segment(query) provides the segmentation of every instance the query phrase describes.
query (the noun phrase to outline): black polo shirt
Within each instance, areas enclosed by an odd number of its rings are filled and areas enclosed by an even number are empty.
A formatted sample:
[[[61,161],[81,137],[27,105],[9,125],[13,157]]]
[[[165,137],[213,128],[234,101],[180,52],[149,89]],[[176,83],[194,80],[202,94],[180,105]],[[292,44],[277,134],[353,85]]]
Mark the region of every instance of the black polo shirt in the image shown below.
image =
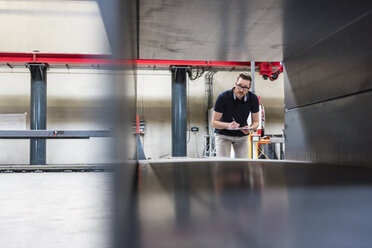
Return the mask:
[[[240,100],[237,98],[233,92],[234,87],[233,89],[222,92],[218,97],[215,104],[214,111],[218,112],[223,114],[220,121],[225,122],[232,122],[234,117],[236,122],[240,124],[240,127],[247,126],[247,120],[249,116],[250,112],[255,113],[259,112],[259,102],[258,98],[255,94],[250,91]],[[232,136],[246,136],[242,131],[238,130],[215,129],[215,133]]]

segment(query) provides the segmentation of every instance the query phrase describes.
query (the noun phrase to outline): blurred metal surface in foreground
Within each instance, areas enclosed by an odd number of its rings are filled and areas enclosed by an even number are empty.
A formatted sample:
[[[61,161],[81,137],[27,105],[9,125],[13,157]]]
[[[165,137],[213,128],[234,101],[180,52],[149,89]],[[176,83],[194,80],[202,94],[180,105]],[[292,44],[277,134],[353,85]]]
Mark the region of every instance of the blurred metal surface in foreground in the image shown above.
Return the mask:
[[[163,248],[170,247],[290,247],[368,247],[372,242],[372,215],[370,211],[372,207],[372,168],[359,168],[337,167],[328,165],[285,162],[211,161],[195,161],[191,162],[187,161],[168,161],[140,164],[140,170],[138,187],[139,201],[139,247]]]
[[[116,171],[115,217],[116,247],[352,247],[367,247],[372,243],[371,232],[371,170],[367,168],[346,168],[341,165],[369,165],[370,158],[367,147],[371,140],[369,136],[361,142],[356,142],[360,133],[345,141],[356,145],[357,152],[342,153],[339,148],[331,154],[333,147],[339,147],[336,142],[324,148],[316,143],[325,140],[323,123],[330,123],[329,129],[336,128],[347,117],[331,110],[348,101],[344,96],[333,105],[327,105],[323,113],[332,112],[331,122],[327,119],[314,126],[311,122],[303,123],[304,119],[321,118],[293,100],[286,116],[286,122],[298,128],[293,139],[289,132],[288,153],[292,159],[302,159],[309,153],[311,161],[330,162],[340,166],[336,167],[316,164],[227,162],[195,162],[155,163],[140,166],[140,175],[136,175],[136,161],[129,162],[135,145],[135,136],[131,137],[128,124],[135,119],[133,113],[135,105],[135,80],[133,76],[123,84],[119,83],[114,92],[120,96],[113,106],[113,122],[119,124],[115,156],[124,163]],[[318,2],[300,0],[246,1],[242,0],[226,1],[175,1],[171,0],[131,1],[108,0],[99,2],[112,48],[114,59],[158,59],[244,61],[283,61],[288,70],[286,86],[286,98],[296,100],[305,91],[306,104],[315,104],[311,108],[318,108],[313,101],[317,99],[317,86],[323,94],[323,85],[331,85],[330,92],[336,92],[344,87],[338,76],[349,64],[358,65],[354,60],[359,60],[370,52],[369,33],[362,28],[371,17],[371,3],[367,1],[339,1],[337,5],[330,1]],[[357,86],[363,85],[363,90],[370,91],[370,81],[362,81],[369,72],[364,70]],[[303,91],[301,84],[314,86],[313,75],[320,75],[320,84]],[[334,54],[344,54],[339,61],[350,61],[340,67],[338,63],[331,63]],[[308,130],[322,130],[314,134],[316,142],[307,139]],[[362,111],[357,111],[359,124],[369,117]],[[337,129],[330,138],[341,137],[344,129]],[[298,73],[294,69],[299,64],[306,65],[306,69]],[[333,101],[334,99],[324,96],[321,101]],[[334,77],[338,83],[328,84]],[[318,63],[325,58],[328,63]],[[362,92],[342,92],[354,94]],[[291,116],[299,116],[292,121]],[[353,72],[346,75],[354,77]]]
[[[113,238],[115,247],[137,247],[136,214],[137,205],[135,184],[137,179],[136,170],[137,166],[136,157],[136,137],[133,133],[132,126],[136,119],[136,76],[135,65],[129,63],[126,67],[117,68],[113,67],[112,81],[113,85],[112,104],[111,108],[107,113],[107,117],[112,121],[114,128],[115,146],[112,147],[113,155],[118,163],[115,165],[114,180],[114,196],[113,200],[114,208],[113,220],[114,228]],[[112,52],[112,59],[126,60],[137,59],[137,1],[131,0],[119,1],[121,0],[98,0]]]

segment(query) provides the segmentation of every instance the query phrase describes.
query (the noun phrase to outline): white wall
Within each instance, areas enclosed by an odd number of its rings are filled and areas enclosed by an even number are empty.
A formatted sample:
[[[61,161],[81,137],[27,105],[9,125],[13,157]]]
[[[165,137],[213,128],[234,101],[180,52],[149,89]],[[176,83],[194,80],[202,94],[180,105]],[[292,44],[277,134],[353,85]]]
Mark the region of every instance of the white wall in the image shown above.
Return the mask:
[[[142,135],[141,138],[146,157],[154,159],[163,158],[167,158],[171,156],[171,141],[172,137],[171,112],[171,74],[169,71],[139,70],[137,76],[137,107],[139,116],[141,120],[145,120],[146,124],[146,134]],[[204,107],[204,76],[203,78],[193,81],[188,80],[187,84],[188,88],[188,122],[187,126],[188,130],[193,126],[199,127],[199,132],[194,134],[190,132],[187,133],[187,146],[188,156],[193,157],[197,157],[202,155],[203,143],[203,138],[206,133],[206,127]]]
[[[105,120],[102,113],[108,105],[108,100],[112,97],[111,74],[104,71],[100,71],[92,69],[50,69],[47,73],[47,129],[54,130],[101,130],[111,128],[110,124]],[[92,139],[74,140],[47,140],[47,164],[53,164],[86,163],[106,163],[111,161],[111,144],[112,140],[109,138],[90,138]],[[11,69],[9,68],[1,68],[0,77],[0,114],[13,113],[28,113],[27,118],[27,127],[29,130],[30,106],[30,74],[28,69],[20,68]],[[29,164],[29,140],[0,140],[0,164]]]
[[[72,53],[95,54],[109,54],[111,51],[99,7],[96,1],[53,0],[49,1],[38,0],[20,1],[10,1],[0,1],[0,33],[3,34],[0,40],[0,52],[31,52],[35,50],[45,53]],[[112,97],[110,76],[103,71],[99,71],[92,69],[81,70],[75,69],[50,69],[47,76],[47,129],[53,129],[86,130],[103,129],[109,128],[103,117],[101,110],[107,106],[107,100]],[[88,140],[47,140],[47,163],[51,164],[68,163],[98,163],[111,161],[112,157],[109,150],[111,141],[107,138],[92,138]],[[30,112],[30,74],[27,68],[19,67],[11,69],[4,64],[0,64],[0,114]],[[29,140],[0,140],[0,164],[29,164]],[[29,115],[27,115],[27,127],[29,128]]]
[[[98,4],[94,1],[79,1],[67,0],[59,1],[55,0],[47,1],[36,0],[22,1],[10,1],[0,1],[0,32],[2,36],[0,40],[0,52],[31,52],[35,50],[46,53],[103,53],[108,55],[111,51]]]
[[[146,123],[146,133],[142,137],[142,145],[143,145],[146,157],[151,158],[163,158],[171,155],[171,126],[169,125],[171,122],[171,74],[165,71],[145,71],[147,70],[138,72],[137,77],[137,111],[140,120],[144,120]]]
[[[172,137],[171,122],[171,72],[164,70],[139,70],[137,77],[137,110],[141,120],[145,120],[146,124],[146,133],[141,138],[146,157],[151,159],[166,158],[171,157],[171,141]],[[187,156],[191,157],[201,157],[203,152],[203,147],[204,137],[207,133],[206,113],[205,102],[205,79],[203,75],[202,77],[194,81],[188,80],[188,129],[193,126],[199,127],[199,131],[195,134],[188,132]],[[269,81],[263,80],[261,76],[256,73],[256,93],[261,96],[266,112],[266,134],[281,134],[284,127],[284,100],[283,79],[281,75],[276,81]],[[213,96],[213,103],[222,91],[232,88],[239,72],[232,72],[220,71],[214,75]]]

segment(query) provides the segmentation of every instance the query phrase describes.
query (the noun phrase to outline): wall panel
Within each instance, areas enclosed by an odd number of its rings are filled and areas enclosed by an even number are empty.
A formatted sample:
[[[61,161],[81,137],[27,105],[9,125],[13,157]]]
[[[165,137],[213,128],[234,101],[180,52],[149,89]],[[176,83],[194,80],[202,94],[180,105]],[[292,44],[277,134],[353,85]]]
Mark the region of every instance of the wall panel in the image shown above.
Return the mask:
[[[372,97],[372,90],[363,93],[307,106],[288,110],[285,117],[286,135],[286,159],[301,160],[337,164],[361,166],[372,166],[372,158],[370,150],[372,143],[371,135],[372,131],[372,117],[371,119],[372,107],[371,101]]]
[[[372,31],[371,33],[372,14],[369,14],[358,21],[350,25],[309,49],[298,55],[285,61],[286,73],[291,76],[285,80],[286,85],[285,104],[288,109],[301,105],[309,104],[333,98],[364,91],[372,88],[372,72],[371,68],[372,60]]]
[[[285,60],[285,99],[286,111],[285,115],[286,131],[286,159],[301,160],[341,165],[364,166],[372,166],[372,154],[369,150],[372,146],[372,71],[370,67],[372,60],[372,34],[371,30],[372,12],[366,9],[368,14],[363,14],[358,18],[323,39],[318,40],[314,45],[304,48],[302,52]]]

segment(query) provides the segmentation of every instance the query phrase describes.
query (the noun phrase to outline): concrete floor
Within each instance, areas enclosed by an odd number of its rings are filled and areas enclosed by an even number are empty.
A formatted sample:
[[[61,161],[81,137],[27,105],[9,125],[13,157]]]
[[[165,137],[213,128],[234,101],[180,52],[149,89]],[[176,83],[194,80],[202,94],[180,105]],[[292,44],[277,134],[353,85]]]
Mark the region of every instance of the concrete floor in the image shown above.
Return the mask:
[[[31,247],[45,248],[78,247],[109,247],[112,240],[111,224],[112,212],[112,192],[111,188],[112,174],[105,172],[88,172],[84,173],[0,173],[0,247],[14,248]]]

